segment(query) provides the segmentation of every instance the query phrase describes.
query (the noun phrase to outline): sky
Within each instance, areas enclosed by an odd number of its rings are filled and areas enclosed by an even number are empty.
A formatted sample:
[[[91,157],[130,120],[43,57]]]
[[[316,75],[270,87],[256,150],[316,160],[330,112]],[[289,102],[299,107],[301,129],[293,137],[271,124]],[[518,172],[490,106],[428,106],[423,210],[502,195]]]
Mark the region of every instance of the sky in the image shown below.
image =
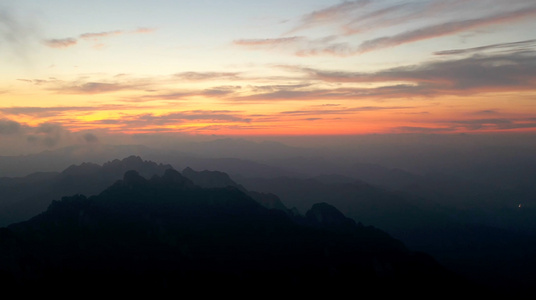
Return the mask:
[[[196,136],[346,135],[418,133],[435,134],[536,132],[536,2],[532,0],[422,0],[410,1],[376,0],[339,1],[332,0],[260,1],[82,0],[0,0],[0,155],[10,154],[73,143],[92,144],[107,140],[120,141],[139,135],[166,136],[177,134]]]

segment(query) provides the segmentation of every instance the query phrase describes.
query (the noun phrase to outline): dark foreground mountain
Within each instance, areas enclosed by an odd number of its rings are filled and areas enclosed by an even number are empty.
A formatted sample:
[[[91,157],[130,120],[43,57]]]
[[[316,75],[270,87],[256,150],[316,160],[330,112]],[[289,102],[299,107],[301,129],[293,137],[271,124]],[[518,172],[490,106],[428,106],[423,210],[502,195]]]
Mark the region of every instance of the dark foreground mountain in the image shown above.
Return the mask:
[[[366,292],[376,295],[407,295],[453,294],[474,292],[476,288],[443,268],[427,255],[410,251],[401,243],[378,229],[363,226],[346,217],[332,206],[324,203],[316,204],[303,216],[292,216],[280,210],[266,208],[235,187],[202,189],[173,169],[168,169],[163,176],[153,176],[149,181],[134,171],[126,172],[123,178],[96,196],[88,197],[77,195],[53,202],[45,212],[25,222],[14,224],[0,230],[0,276],[4,287],[49,291],[64,287],[93,291],[113,289],[117,291],[130,292],[140,290],[169,290],[182,291],[201,286],[207,289],[224,288],[238,292],[256,289],[255,293],[292,291],[312,295],[322,291],[333,295],[345,292],[362,295]]]

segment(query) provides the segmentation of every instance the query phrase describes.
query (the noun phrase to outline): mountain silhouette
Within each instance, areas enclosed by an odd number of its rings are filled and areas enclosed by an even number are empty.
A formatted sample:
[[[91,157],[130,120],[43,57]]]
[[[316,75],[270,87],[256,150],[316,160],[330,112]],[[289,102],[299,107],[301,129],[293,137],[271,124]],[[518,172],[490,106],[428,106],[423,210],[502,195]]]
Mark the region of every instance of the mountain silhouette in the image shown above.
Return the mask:
[[[265,207],[271,209],[279,209],[291,215],[296,214],[296,213],[286,207],[276,194],[268,193],[264,193],[253,191],[248,191],[241,185],[232,180],[229,175],[223,172],[206,170],[202,171],[194,171],[192,168],[188,167],[182,171],[182,175],[193,181],[197,185],[204,188],[210,188],[227,187],[229,186],[237,188]]]
[[[136,170],[144,176],[149,177],[153,175],[161,175],[172,166],[143,160],[137,156],[130,156],[121,160],[116,159],[100,165],[92,163],[83,163],[79,165],[72,165],[61,172],[44,172],[31,174],[27,176],[18,178],[0,178],[0,195],[2,195],[0,205],[0,226],[5,226],[11,223],[25,220],[45,210],[52,199],[59,199],[63,196],[77,194],[94,195],[99,193],[117,180],[121,179],[127,170]]]
[[[316,204],[303,216],[290,216],[279,209],[267,209],[236,187],[202,188],[173,169],[167,169],[162,176],[154,175],[148,180],[136,171],[127,171],[124,176],[99,194],[89,197],[78,195],[63,198],[52,202],[46,211],[24,222],[13,224],[0,231],[0,279],[14,289],[28,288],[50,290],[59,283],[70,288],[132,292],[140,290],[160,291],[165,290],[190,290],[194,287],[223,288],[238,292],[247,290],[277,292],[295,291],[308,296],[317,295],[321,292],[334,296],[344,292],[371,293],[378,295],[425,295],[431,291],[443,294],[470,292],[471,285],[442,267],[428,255],[409,251],[402,243],[376,228],[363,226],[346,217],[334,207],[325,203]]]

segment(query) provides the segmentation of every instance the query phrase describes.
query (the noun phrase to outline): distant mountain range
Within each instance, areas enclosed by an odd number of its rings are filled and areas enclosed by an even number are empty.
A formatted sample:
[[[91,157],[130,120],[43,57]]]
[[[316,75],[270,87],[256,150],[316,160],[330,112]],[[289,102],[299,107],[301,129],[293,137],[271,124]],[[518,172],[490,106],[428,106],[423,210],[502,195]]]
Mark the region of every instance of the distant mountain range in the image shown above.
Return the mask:
[[[0,178],[0,193],[1,197],[0,208],[0,226],[5,226],[11,223],[25,220],[45,210],[52,200],[59,199],[63,196],[76,194],[93,195],[98,193],[122,177],[127,170],[136,170],[145,176],[160,175],[172,166],[165,165],[143,160],[136,156],[131,156],[122,160],[116,159],[100,165],[92,163],[83,163],[79,165],[72,165],[61,172],[34,173],[24,177],[16,178]]]
[[[279,209],[268,209],[234,186],[203,188],[173,169],[166,169],[163,174],[145,178],[136,171],[127,171],[122,178],[96,196],[73,195],[51,203],[46,211],[24,222],[16,223],[0,230],[0,278],[5,287],[15,290],[29,288],[50,291],[59,283],[75,290],[91,287],[92,291],[190,291],[195,287],[241,289],[282,293],[292,291],[311,296],[321,292],[336,295],[349,292],[370,293],[377,295],[426,295],[431,291],[454,295],[458,293],[483,293],[480,289],[443,268],[427,255],[409,251],[398,241],[376,228],[363,226],[346,217],[331,205],[324,203],[315,204],[305,215],[291,215]],[[205,174],[196,174],[198,180],[204,181]],[[86,170],[94,168],[86,164]]]
[[[512,206],[515,200],[497,190],[487,190],[485,186],[472,186],[468,183],[454,178],[437,176],[425,177],[400,170],[391,170],[375,165],[354,164],[348,167],[355,168],[354,174],[369,174],[368,178],[376,178],[375,185],[357,179],[353,176],[332,173],[312,177],[292,176],[288,173],[276,171],[267,177],[250,177],[240,176],[236,179],[216,169],[196,171],[194,167],[185,166],[180,174],[181,184],[199,190],[230,189],[235,190],[265,209],[278,211],[294,222],[312,225],[306,220],[307,211],[318,203],[328,203],[359,224],[371,225],[385,231],[412,249],[428,253],[450,269],[479,282],[509,291],[514,290],[536,294],[536,290],[532,288],[536,282],[536,239],[530,233],[536,219],[533,209],[504,206],[501,211],[500,203]],[[153,177],[162,179],[174,166],[144,160],[138,156],[130,156],[121,160],[115,159],[101,165],[90,163],[72,165],[61,172],[43,172],[17,178],[0,177],[0,226],[25,221],[47,210],[52,200],[59,200],[66,196],[81,197],[89,200],[123,178],[128,171],[136,170],[139,182],[150,182]],[[499,216],[504,220],[513,220],[510,225],[514,230],[489,225],[487,220],[498,220]],[[482,198],[490,200],[489,211],[484,210],[486,206],[479,202]],[[252,171],[246,174],[255,174],[255,164],[246,163]],[[233,160],[224,160],[231,166]],[[203,160],[204,165],[211,160]]]

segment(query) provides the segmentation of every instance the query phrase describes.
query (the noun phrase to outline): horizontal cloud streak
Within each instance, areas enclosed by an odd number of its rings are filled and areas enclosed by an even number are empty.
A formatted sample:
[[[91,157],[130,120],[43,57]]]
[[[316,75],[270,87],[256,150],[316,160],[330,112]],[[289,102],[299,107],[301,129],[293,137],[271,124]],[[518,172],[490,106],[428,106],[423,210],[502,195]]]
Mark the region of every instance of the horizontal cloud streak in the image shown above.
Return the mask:
[[[461,32],[474,29],[485,26],[501,23],[510,22],[536,15],[536,6],[515,11],[498,14],[488,17],[472,19],[460,21],[449,22],[405,32],[400,34],[389,37],[383,37],[370,40],[363,42],[355,51],[355,53],[363,53],[408,43],[442,36],[455,34]]]
[[[536,81],[536,52],[521,52],[505,55],[498,55],[478,56],[460,59],[426,62],[419,65],[393,68],[371,73],[315,70],[316,69],[296,67],[295,70],[309,74],[310,78],[330,82],[360,83],[371,82],[408,82],[404,85],[387,86],[383,88],[375,88],[376,91],[394,88],[392,92],[400,92],[404,90],[409,93],[422,94],[462,94],[468,91],[478,92],[497,91],[511,91],[534,90]]]
[[[519,48],[528,47],[531,49],[536,45],[536,39],[530,39],[532,40],[518,41],[519,42],[502,43],[489,45],[477,47],[462,49],[458,49],[439,51],[433,53],[436,55],[447,55],[468,54],[487,50],[504,49],[510,49],[514,48],[519,52]]]
[[[222,79],[238,79],[240,74],[241,73],[235,72],[181,72],[183,73],[178,73],[174,75],[176,77],[180,79],[195,81],[207,80]]]
[[[253,120],[250,118],[241,116],[237,114],[238,112],[223,110],[216,110],[212,111],[208,110],[195,110],[191,111],[187,111],[175,112],[158,115],[151,113],[128,116],[118,119],[104,119],[91,122],[94,124],[103,124],[119,126],[119,128],[122,128],[134,131],[149,128],[152,130],[157,130],[160,126],[184,125],[197,122],[206,123],[249,123]],[[162,128],[162,130],[167,130],[166,128]]]
[[[285,47],[292,50],[297,56],[309,56],[324,55],[347,56],[358,55],[370,52],[425,40],[448,36],[495,25],[508,24],[536,16],[536,6],[528,1],[518,1],[508,5],[504,3],[496,3],[492,6],[483,2],[472,2],[456,0],[430,1],[401,3],[385,6],[386,2],[362,1],[347,1],[303,16],[299,25],[286,34],[322,24],[341,24],[343,34],[332,35],[325,39],[313,39],[306,37],[283,37],[275,39],[265,39],[235,40],[235,45],[248,46],[254,49]],[[417,28],[398,33],[390,36],[382,36],[366,40],[357,45],[349,41],[346,37],[390,26],[394,32],[400,31],[395,26],[412,28],[418,26]],[[444,20],[448,12],[459,12],[454,20]],[[334,43],[337,38],[346,40]],[[423,24],[422,20],[429,19]]]
[[[120,30],[117,30],[113,31],[104,32],[94,33],[85,33],[80,35],[79,38],[84,39],[90,39],[107,37],[112,36],[119,35],[124,33],[125,32]]]
[[[374,1],[368,0],[357,0],[355,1],[346,1],[342,3],[325,8],[308,14],[302,17],[301,24],[294,28],[289,32],[294,32],[299,30],[308,28],[322,24],[328,23],[340,20],[342,18],[369,4]]]
[[[47,46],[53,48],[65,48],[73,46],[77,44],[77,39],[71,38],[66,38],[64,39],[54,39],[44,40],[43,43]]]
[[[129,85],[127,85],[116,83],[90,82],[89,82],[78,85],[66,86],[58,88],[55,88],[55,90],[62,93],[85,94],[93,94],[108,93],[115,92],[123,90],[135,89],[139,89],[140,87]]]
[[[119,105],[101,105],[99,106],[74,106],[38,107],[0,107],[0,111],[4,114],[11,115],[23,115],[34,116],[47,117],[61,115],[68,113],[82,112],[95,111],[103,111],[124,110],[130,107]]]
[[[399,110],[410,109],[414,107],[398,106],[364,106],[362,107],[358,107],[348,108],[342,107],[334,109],[313,109],[307,110],[285,111],[279,113],[282,115],[297,115],[301,116],[314,115],[331,115],[350,114],[358,112],[383,111],[381,110]]]
[[[60,39],[49,39],[43,40],[43,44],[49,47],[54,48],[65,48],[77,45],[79,40],[97,40],[108,37],[121,35],[126,33],[139,34],[150,33],[155,31],[155,29],[147,28],[139,28],[131,31],[118,30],[103,32],[90,32],[81,34],[77,37],[72,37]]]
[[[295,36],[295,37],[276,38],[256,39],[245,39],[235,40],[232,42],[236,45],[259,48],[262,47],[269,47],[271,48],[279,46],[286,46],[303,42],[305,39],[304,37],[300,37]]]
[[[536,120],[528,118],[516,118],[512,119],[504,118],[495,118],[491,119],[481,119],[459,120],[436,121],[435,123],[429,126],[400,126],[391,129],[395,132],[433,133],[452,132],[463,132],[472,131],[476,132],[487,131],[513,131],[536,128]]]

